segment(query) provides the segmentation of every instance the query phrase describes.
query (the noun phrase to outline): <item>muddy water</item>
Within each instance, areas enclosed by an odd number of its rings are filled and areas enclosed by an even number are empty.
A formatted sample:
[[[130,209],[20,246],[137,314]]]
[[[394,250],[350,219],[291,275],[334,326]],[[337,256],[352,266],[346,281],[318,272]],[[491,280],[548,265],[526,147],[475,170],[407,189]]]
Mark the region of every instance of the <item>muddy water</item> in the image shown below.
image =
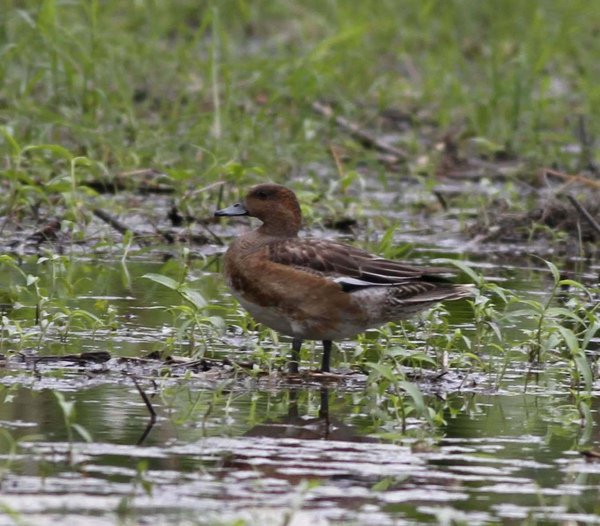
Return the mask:
[[[364,372],[326,381],[310,373],[297,383],[280,374],[254,375],[225,366],[166,372],[159,360],[126,360],[166,349],[182,355],[201,346],[202,335],[196,335],[195,346],[177,336],[178,313],[166,308],[181,303],[176,293],[138,277],[148,272],[180,272],[174,263],[129,262],[127,276],[119,262],[90,260],[71,267],[68,283],[77,283],[77,300],[69,299],[70,306],[101,313],[109,304],[114,311],[114,327],[95,331],[74,326],[65,338],[50,330],[41,340],[33,336],[22,347],[16,337],[5,339],[2,351],[9,357],[0,372],[0,525],[217,524],[374,524],[600,523],[600,462],[587,459],[576,450],[581,446],[600,449],[598,400],[592,402],[593,427],[573,425],[573,402],[567,377],[558,365],[527,373],[523,362],[513,361],[499,383],[486,371],[452,370],[437,389],[422,384],[428,406],[443,413],[443,421],[431,427],[412,417],[404,424],[377,411],[377,397],[368,390]],[[240,317],[218,279],[214,264],[193,264],[189,278],[213,305],[214,312],[227,305],[228,330],[211,332],[206,357],[250,360],[256,341],[234,328]],[[540,297],[547,292],[549,277],[540,263],[526,258],[497,266],[481,257],[483,272],[527,296]],[[110,361],[81,364],[33,361],[37,356],[74,354],[95,351],[110,351]],[[131,376],[137,379],[159,416],[154,424]],[[55,392],[74,404],[71,420],[66,419]],[[73,297],[66,286],[56,285],[54,298]],[[468,330],[464,313],[456,312],[452,323]],[[288,342],[265,344],[265,349],[287,349]],[[23,320],[33,314],[25,309],[10,316]],[[80,426],[93,440],[87,443],[73,424]],[[482,360],[498,369],[497,356]],[[437,256],[424,246],[421,255]],[[596,380],[593,395],[598,397],[600,386]],[[352,342],[343,346],[351,357]],[[33,262],[27,272],[37,272]]]

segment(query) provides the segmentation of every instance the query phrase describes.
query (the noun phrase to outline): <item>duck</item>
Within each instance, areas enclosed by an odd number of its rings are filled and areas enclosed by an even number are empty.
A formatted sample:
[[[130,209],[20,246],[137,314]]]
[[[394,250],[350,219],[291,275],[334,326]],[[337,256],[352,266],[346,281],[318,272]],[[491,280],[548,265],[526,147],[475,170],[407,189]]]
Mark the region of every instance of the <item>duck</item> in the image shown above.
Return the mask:
[[[257,322],[292,338],[292,353],[288,368],[290,373],[298,373],[301,346],[305,340],[319,340],[323,346],[321,372],[330,374],[332,341],[349,339],[364,331],[407,318],[442,301],[455,300],[473,295],[473,285],[452,283],[447,277],[449,270],[445,268],[418,266],[384,258],[357,247],[332,240],[301,237],[302,216],[299,201],[291,189],[276,183],[261,183],[250,188],[243,200],[213,213],[217,217],[250,216],[263,222],[260,226],[234,239],[224,254],[223,269],[224,278],[232,294],[241,305]]]

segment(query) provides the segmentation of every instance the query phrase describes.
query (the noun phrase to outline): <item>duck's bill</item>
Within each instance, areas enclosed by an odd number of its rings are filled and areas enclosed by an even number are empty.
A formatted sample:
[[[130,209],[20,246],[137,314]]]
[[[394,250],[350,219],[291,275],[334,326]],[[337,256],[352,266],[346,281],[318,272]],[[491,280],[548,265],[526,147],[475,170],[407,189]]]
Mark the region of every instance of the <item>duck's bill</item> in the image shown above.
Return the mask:
[[[247,215],[248,213],[245,207],[241,203],[237,203],[230,206],[219,210],[214,213],[215,216],[240,216]]]

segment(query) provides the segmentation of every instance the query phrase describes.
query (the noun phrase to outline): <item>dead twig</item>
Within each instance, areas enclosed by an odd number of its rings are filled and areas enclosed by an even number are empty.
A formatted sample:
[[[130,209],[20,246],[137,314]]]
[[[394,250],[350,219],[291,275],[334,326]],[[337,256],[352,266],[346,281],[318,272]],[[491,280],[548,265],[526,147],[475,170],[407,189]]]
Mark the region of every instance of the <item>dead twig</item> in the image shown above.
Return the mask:
[[[157,414],[149,398],[139,384],[135,376],[129,375],[143,400],[147,408],[150,413],[150,418],[147,425],[144,430],[142,434],[135,445],[139,446],[143,444],[150,432],[153,428],[156,422]]]
[[[76,365],[84,365],[92,363],[105,363],[111,359],[110,353],[106,351],[94,351],[90,352],[83,352],[79,354],[72,354],[60,356],[46,356],[34,357],[33,361],[36,365],[40,363],[48,364],[65,362],[72,363]]]
[[[558,171],[546,168],[541,170],[541,175],[544,177],[550,175],[567,181],[568,182],[576,182],[588,187],[596,189],[600,189],[600,182],[580,175],[576,175],[568,174]]]
[[[100,193],[109,193],[113,194],[132,189],[144,194],[171,194],[175,192],[175,188],[171,185],[152,180],[162,176],[167,177],[164,173],[152,168],[145,168],[126,172],[119,173],[109,180],[91,180],[84,182],[85,186],[91,188]]]
[[[336,165],[337,171],[341,180],[345,176],[345,172],[338,147],[330,143],[329,148],[332,156]]]
[[[575,208],[579,214],[593,229],[600,237],[600,225],[584,207],[576,200],[574,196],[567,194],[567,198]]]
[[[600,459],[600,450],[583,450],[579,452],[581,453],[580,454],[588,458],[593,459]]]
[[[205,223],[199,222],[198,224],[212,237],[216,244],[217,244],[224,247],[225,243],[222,238],[213,232]]]
[[[144,240],[144,236],[138,232],[130,228],[107,212],[99,208],[92,209],[93,214],[100,219],[110,226],[122,235],[125,235],[130,232],[133,238],[139,245],[144,246],[148,246],[148,240]]]
[[[53,218],[45,225],[40,229],[34,233],[27,237],[27,241],[36,243],[38,245],[45,241],[55,241],[57,238],[61,228],[61,220],[57,218]]]
[[[447,211],[449,207],[447,202],[443,194],[439,191],[434,189],[432,192],[442,207],[444,211]]]
[[[171,357],[164,362],[170,369],[181,368],[199,368],[205,371],[209,370],[214,367],[230,366],[235,368],[248,369],[252,370],[255,366],[255,362],[233,361],[228,358],[220,359],[201,358],[196,360],[190,360],[179,357]]]
[[[578,120],[577,133],[581,146],[581,167],[587,167],[595,173],[598,173],[598,166],[594,163],[593,158],[594,137],[590,133],[588,125],[588,120],[584,115],[580,115]]]
[[[131,378],[136,388],[143,400],[151,416],[150,417],[151,422],[154,423],[157,417],[157,414],[149,398],[138,382],[136,377],[130,374],[128,376]]]
[[[139,236],[131,229],[105,211],[96,207],[92,212],[97,217],[106,223],[122,235],[126,235],[128,233],[133,233],[134,237]]]
[[[354,138],[364,146],[393,156],[398,160],[405,160],[408,156],[407,152],[398,147],[390,145],[379,139],[368,132],[360,128],[358,124],[340,116],[335,115],[332,108],[330,106],[319,101],[314,101],[311,105],[312,109],[317,113],[333,121],[341,128],[347,131]]]

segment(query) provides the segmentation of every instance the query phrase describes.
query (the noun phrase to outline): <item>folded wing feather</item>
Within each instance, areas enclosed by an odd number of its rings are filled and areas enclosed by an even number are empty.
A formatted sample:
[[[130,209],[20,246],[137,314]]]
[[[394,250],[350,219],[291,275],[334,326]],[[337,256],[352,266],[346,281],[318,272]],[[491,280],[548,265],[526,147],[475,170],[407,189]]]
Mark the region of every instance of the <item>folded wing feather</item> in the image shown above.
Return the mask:
[[[415,286],[417,281],[442,282],[446,280],[440,275],[451,272],[444,268],[420,268],[379,257],[361,249],[326,240],[302,239],[295,238],[271,242],[268,246],[270,260],[280,264],[289,265],[313,274],[317,273],[331,279],[342,286],[345,290],[377,285],[382,286],[396,286],[404,284]]]

